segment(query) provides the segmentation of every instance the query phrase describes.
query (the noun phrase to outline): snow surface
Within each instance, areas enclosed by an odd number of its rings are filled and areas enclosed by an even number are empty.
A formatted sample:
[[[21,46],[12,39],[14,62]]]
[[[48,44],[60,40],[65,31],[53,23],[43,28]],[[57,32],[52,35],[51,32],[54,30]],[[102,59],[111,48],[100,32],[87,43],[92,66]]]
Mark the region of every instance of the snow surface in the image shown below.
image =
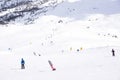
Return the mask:
[[[46,15],[41,16],[38,20],[35,21],[35,24],[28,25],[14,24],[5,25],[0,27],[0,79],[3,80],[41,80],[39,79],[46,80],[120,80],[120,26],[120,5],[119,0],[70,0],[66,1],[60,4],[54,9],[47,12]],[[26,69],[24,70],[20,70],[20,63],[21,57],[25,59],[26,65],[25,63]],[[48,63],[48,60],[51,60],[53,64],[57,71],[52,71]],[[111,49],[115,49],[115,57],[112,56]],[[79,10],[81,14],[78,14]]]

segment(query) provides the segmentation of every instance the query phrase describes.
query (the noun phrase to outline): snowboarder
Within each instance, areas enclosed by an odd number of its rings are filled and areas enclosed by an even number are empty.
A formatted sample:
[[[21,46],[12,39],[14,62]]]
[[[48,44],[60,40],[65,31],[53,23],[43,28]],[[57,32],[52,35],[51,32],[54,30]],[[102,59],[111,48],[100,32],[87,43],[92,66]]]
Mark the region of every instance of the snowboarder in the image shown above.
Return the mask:
[[[53,71],[57,70],[55,69],[57,68],[54,68],[52,63],[49,59],[48,62]]]
[[[112,49],[112,56],[115,56],[115,51],[116,50]]]
[[[25,69],[25,62],[23,58],[21,60],[21,69]]]

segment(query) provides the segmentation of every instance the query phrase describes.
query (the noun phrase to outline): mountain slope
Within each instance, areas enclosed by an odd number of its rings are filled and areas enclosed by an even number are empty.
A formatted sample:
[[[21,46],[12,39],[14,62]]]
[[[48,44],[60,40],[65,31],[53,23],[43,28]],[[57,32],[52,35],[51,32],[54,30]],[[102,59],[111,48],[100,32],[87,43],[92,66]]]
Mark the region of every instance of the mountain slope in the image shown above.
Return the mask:
[[[1,24],[14,23],[18,23],[27,24],[35,22],[33,21],[35,20],[43,15],[53,15],[61,17],[67,17],[75,19],[84,19],[87,15],[94,14],[100,14],[109,15],[116,14],[120,13],[120,1],[118,0],[105,0],[107,1],[101,0],[24,0],[26,1],[20,0],[5,0],[0,2],[0,22]]]
[[[117,3],[118,5],[119,0],[113,1],[114,0],[101,1],[103,0],[98,0],[92,3],[88,0],[83,1],[81,0],[82,1],[77,1],[73,2],[69,1],[64,1],[53,9],[49,9],[49,10],[50,11],[46,12],[46,15],[42,15],[39,19],[35,20],[35,24],[29,25],[18,25],[20,24],[12,25],[8,25],[8,27],[1,27],[0,30],[0,34],[1,38],[0,43],[1,43],[0,48],[1,51],[12,51],[13,53],[26,54],[33,54],[33,52],[36,52],[44,55],[45,54],[55,54],[65,52],[69,52],[71,47],[76,51],[76,50],[82,48],[80,47],[87,48],[105,46],[119,46],[120,42],[119,43],[120,37],[120,26],[119,28],[120,22],[119,24],[120,18],[120,14],[116,11],[119,9]],[[96,7],[100,7],[97,2],[97,1],[101,4],[104,4],[104,6],[101,6],[102,8],[96,9],[96,13],[93,9],[94,5]],[[116,5],[110,7],[114,7],[115,11],[111,11],[112,8],[107,7],[107,10],[105,4],[107,4],[108,2],[110,6],[111,5],[116,4]],[[18,23],[22,21],[23,23],[26,21],[22,20],[31,17],[27,14],[29,16],[24,16],[23,19],[18,19]],[[106,11],[104,9],[103,12],[105,13],[99,13],[99,9],[102,11],[103,7],[105,7]],[[85,13],[83,14],[78,14],[79,11]],[[111,14],[104,14],[108,12],[111,12]],[[90,12],[95,12],[94,14],[88,13]],[[77,10],[80,8],[82,8],[82,10]],[[74,9],[76,9],[76,10],[69,12]],[[32,20],[34,17],[31,16]],[[90,10],[88,9],[92,9],[92,11]],[[83,17],[85,18],[81,18],[81,16]],[[84,5],[81,4],[83,3]],[[42,5],[43,6],[46,4]],[[82,5],[77,5],[80,4]]]
[[[22,0],[3,0],[5,1],[1,1],[0,4],[0,24],[6,24],[11,22],[15,23],[16,22],[20,22],[24,24],[31,23],[43,13],[44,13],[49,10],[47,9],[50,8],[54,7],[57,3],[57,1],[55,0],[24,0],[26,1]]]
[[[42,79],[47,80],[54,80],[59,79],[66,80],[81,80],[79,79],[86,80],[107,80],[119,80],[120,78],[119,74],[120,74],[119,69],[120,71],[120,63],[119,65],[120,59],[120,47],[114,47],[116,56],[114,58],[111,54],[111,48],[114,48],[112,47],[96,47],[98,48],[94,48],[85,50],[75,53],[59,54],[55,55],[39,56],[26,56],[24,55],[20,56],[17,54],[11,54],[7,55],[3,54],[0,54],[0,65],[1,63],[0,70],[0,79],[5,80],[10,80],[8,79],[17,80],[34,80],[32,79],[38,80]],[[25,66],[25,70],[21,70],[20,67],[20,61],[23,57],[26,63]],[[52,71],[48,63],[48,60],[51,60],[53,64],[53,65],[56,69],[56,71]]]
[[[27,4],[25,1],[25,5],[22,3],[22,9],[14,10],[16,8],[19,6],[12,8],[8,8],[4,11],[0,8],[2,10],[0,14],[1,18],[1,24],[3,20],[3,24],[10,23],[6,25],[0,25],[0,79],[3,80],[120,80],[120,36],[120,25],[119,0],[63,0],[57,0],[57,5],[55,2],[54,8],[52,2],[54,0],[49,0],[51,5],[47,8],[44,6],[48,6],[49,2],[38,6],[43,9],[35,10],[35,13],[31,14],[36,16],[30,16],[31,9],[35,9],[31,5],[29,9],[25,7]],[[23,57],[25,61],[25,69],[23,70],[20,69],[21,65],[20,62]],[[56,71],[52,71],[48,63],[48,60],[52,61],[53,65],[56,69]],[[30,17],[34,22],[34,24],[26,25],[20,23],[29,24],[29,20],[25,20]],[[36,11],[40,12],[44,9],[49,11],[43,14],[36,14]],[[6,15],[6,14],[13,15],[15,21],[12,21],[11,17],[2,17]],[[25,10],[24,14],[20,19],[19,16],[19,12],[24,11]],[[112,56],[111,49],[115,49],[115,56]],[[15,0],[0,0],[2,2],[9,1],[6,4],[10,1],[17,1]],[[28,4],[34,0],[29,0],[30,1]],[[35,1],[34,6],[38,0]],[[14,14],[16,10],[18,13]],[[23,0],[18,0],[22,2]],[[35,18],[38,16],[38,19]],[[16,15],[18,16],[16,19]]]

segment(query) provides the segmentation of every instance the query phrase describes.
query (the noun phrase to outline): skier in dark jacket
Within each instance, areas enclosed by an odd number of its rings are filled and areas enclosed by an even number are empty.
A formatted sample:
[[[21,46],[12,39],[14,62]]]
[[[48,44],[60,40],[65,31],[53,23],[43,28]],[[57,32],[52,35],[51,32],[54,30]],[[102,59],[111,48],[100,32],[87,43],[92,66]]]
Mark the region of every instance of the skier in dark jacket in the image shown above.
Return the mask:
[[[115,56],[115,51],[116,50],[112,49],[112,56]]]
[[[21,60],[21,69],[25,69],[25,62],[23,58]]]

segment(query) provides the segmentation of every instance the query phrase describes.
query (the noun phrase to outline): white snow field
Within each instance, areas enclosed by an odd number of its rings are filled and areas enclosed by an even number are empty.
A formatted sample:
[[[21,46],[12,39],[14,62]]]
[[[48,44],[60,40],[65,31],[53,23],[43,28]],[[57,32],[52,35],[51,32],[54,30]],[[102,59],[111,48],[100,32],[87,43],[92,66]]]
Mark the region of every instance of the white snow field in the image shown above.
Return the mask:
[[[10,24],[6,26],[0,25],[0,80],[120,80],[120,0],[65,0],[52,10],[49,10],[45,15],[41,15],[40,18],[35,21],[35,24],[25,25],[19,24]],[[48,63],[48,59],[52,61],[53,65],[56,69],[56,71],[52,71],[52,70]],[[22,57],[25,61],[25,69],[21,70],[21,65],[20,63]],[[111,49],[115,49],[115,56],[112,56]]]
[[[40,79],[45,80],[61,80],[59,79],[66,80],[66,79],[73,80],[81,80],[79,79],[86,80],[119,80],[120,78],[119,73],[120,75],[120,63],[119,65],[120,59],[120,54],[119,56],[120,51],[119,47],[114,47],[116,50],[116,56],[114,57],[112,56],[110,51],[112,47],[100,47],[98,48],[89,49],[76,53],[71,53],[61,54],[46,56],[23,56],[26,62],[26,68],[25,70],[21,70],[20,67],[20,61],[21,57],[17,55],[12,54],[6,55],[2,55],[1,53],[0,57],[1,61],[0,62],[0,79],[3,80],[40,80]],[[51,60],[53,62],[54,66],[56,69],[56,71],[52,71],[48,64],[47,60]]]

